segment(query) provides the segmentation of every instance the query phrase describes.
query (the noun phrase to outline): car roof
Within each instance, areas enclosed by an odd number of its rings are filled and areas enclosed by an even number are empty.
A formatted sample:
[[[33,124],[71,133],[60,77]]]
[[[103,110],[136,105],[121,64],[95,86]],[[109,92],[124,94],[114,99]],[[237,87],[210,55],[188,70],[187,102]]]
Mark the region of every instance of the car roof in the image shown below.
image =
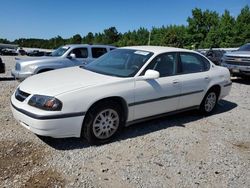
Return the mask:
[[[170,47],[158,46],[130,46],[126,47],[122,47],[119,49],[128,49],[139,50],[152,52],[157,54],[161,53],[170,52],[193,52],[195,51],[179,48]]]
[[[71,47],[69,48],[75,47],[73,48],[78,47],[102,47],[107,48],[105,47],[113,48],[117,48],[114,46],[109,45],[105,45],[93,44],[95,45],[87,44],[67,44],[69,45],[65,45],[65,47]]]

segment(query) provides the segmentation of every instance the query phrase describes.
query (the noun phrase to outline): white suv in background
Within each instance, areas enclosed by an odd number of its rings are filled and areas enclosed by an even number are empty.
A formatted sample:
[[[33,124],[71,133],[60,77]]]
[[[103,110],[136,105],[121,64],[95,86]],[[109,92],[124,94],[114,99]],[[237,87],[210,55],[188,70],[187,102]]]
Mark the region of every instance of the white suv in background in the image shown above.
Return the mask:
[[[22,80],[32,75],[52,70],[62,68],[82,65],[87,64],[97,58],[115,48],[114,46],[100,45],[77,44],[70,44],[72,45],[67,45],[60,47],[51,53],[50,56],[46,56],[33,58],[23,59],[16,59],[16,63],[15,68],[11,73],[14,78]]]

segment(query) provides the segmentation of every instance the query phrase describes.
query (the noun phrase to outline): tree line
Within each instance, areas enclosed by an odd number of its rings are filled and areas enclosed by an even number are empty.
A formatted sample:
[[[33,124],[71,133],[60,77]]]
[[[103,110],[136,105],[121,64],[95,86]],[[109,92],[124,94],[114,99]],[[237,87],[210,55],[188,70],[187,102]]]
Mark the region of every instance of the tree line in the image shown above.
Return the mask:
[[[82,43],[87,44],[107,44],[117,46],[144,45],[148,45],[150,40],[150,45],[155,45],[168,46],[193,49],[198,48],[232,47],[237,47],[250,41],[250,10],[248,5],[240,10],[242,11],[236,17],[232,16],[228,10],[225,10],[223,14],[221,15],[214,11],[207,10],[203,10],[196,8],[192,10],[192,15],[187,18],[187,25],[171,25],[159,27],[154,27],[149,30],[142,27],[136,30],[121,33],[114,27],[106,28],[103,32],[95,33],[90,32],[84,36],[77,34],[68,39],[64,39],[60,36],[49,39],[21,38],[13,41],[9,41],[6,39],[0,39],[0,43],[10,43],[17,44],[22,47],[29,47],[53,49],[66,44],[78,44]]]

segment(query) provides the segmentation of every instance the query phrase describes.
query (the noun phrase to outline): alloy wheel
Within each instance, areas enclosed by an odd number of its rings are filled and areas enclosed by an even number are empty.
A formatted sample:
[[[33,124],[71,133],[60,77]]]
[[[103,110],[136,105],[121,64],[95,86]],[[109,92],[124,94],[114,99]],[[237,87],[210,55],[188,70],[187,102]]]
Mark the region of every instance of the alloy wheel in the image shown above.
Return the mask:
[[[207,112],[211,112],[215,106],[217,99],[216,93],[214,92],[212,92],[208,94],[205,101],[205,111]]]
[[[93,123],[93,132],[95,136],[99,139],[106,139],[112,136],[117,130],[119,126],[119,116],[117,112],[115,110],[111,109],[106,109],[97,114],[97,115]]]

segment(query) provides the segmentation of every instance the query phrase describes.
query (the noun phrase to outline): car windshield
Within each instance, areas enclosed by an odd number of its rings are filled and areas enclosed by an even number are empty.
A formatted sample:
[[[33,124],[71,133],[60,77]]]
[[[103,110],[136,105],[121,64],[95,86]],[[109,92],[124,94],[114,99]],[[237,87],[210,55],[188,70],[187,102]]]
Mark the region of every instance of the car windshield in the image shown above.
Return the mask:
[[[50,54],[50,56],[57,57],[61,56],[70,48],[68,47],[60,47],[54,51]]]
[[[133,77],[147,61],[153,54],[152,52],[142,51],[138,50],[124,49],[117,49],[111,51],[85,66],[84,68],[88,70],[102,74],[120,77]]]
[[[237,50],[240,51],[250,51],[250,44],[246,44],[242,46]]]

